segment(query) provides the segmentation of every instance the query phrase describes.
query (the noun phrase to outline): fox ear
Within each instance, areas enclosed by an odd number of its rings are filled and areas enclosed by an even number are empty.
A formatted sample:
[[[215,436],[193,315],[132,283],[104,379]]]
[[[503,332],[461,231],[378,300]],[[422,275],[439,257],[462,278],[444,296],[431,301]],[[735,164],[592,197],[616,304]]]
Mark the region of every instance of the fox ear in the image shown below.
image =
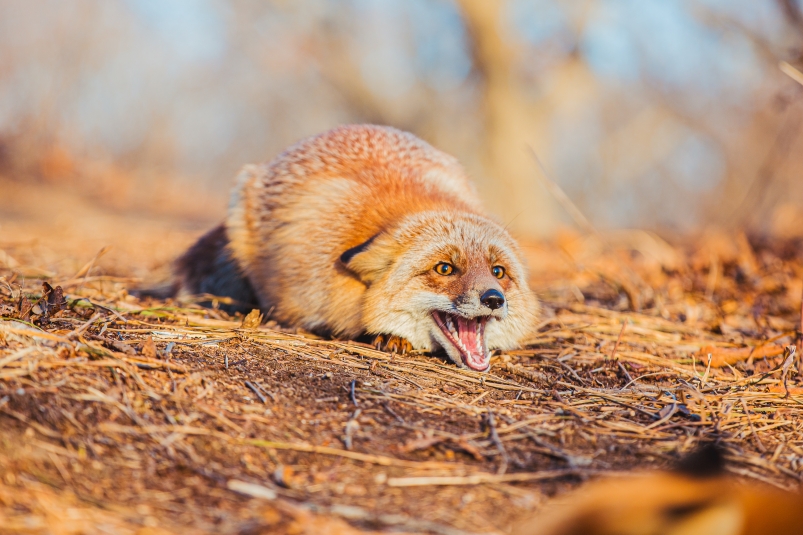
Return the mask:
[[[339,258],[344,267],[354,274],[364,283],[369,284],[378,278],[392,263],[395,253],[395,244],[389,236],[378,233],[362,243],[345,251]]]

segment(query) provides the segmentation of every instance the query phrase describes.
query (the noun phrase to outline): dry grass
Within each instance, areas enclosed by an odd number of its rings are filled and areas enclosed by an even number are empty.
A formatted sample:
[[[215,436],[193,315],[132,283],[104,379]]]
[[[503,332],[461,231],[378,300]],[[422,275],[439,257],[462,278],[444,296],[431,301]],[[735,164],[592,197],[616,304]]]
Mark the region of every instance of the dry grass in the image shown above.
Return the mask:
[[[5,221],[0,246],[0,526],[13,533],[349,533],[360,530],[430,533],[502,533],[544,500],[598,474],[665,465],[706,437],[717,437],[727,445],[731,472],[786,488],[797,486],[803,467],[803,437],[800,426],[803,395],[796,359],[783,351],[799,339],[803,251],[798,243],[762,242],[719,235],[700,236],[675,249],[643,232],[584,239],[570,236],[525,248],[533,266],[533,280],[547,306],[537,333],[523,349],[494,356],[488,375],[462,370],[429,355],[396,357],[353,342],[323,340],[301,333],[283,332],[271,323],[256,328],[216,310],[201,309],[191,303],[141,302],[126,294],[136,275],[153,267],[193,239],[194,229],[177,233],[156,250],[145,245],[160,235],[152,222],[138,225],[86,210],[84,225],[101,227],[121,256],[96,258],[99,243],[63,230],[47,231],[47,220]],[[43,293],[43,281],[65,293],[64,310],[55,292]]]

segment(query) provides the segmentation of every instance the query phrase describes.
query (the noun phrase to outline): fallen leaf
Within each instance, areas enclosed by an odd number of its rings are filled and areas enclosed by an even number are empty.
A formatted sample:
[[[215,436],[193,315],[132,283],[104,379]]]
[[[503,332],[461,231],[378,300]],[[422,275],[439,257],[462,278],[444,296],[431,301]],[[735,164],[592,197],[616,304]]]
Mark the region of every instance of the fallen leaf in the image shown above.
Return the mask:
[[[762,346],[738,348],[726,348],[711,346],[707,346],[700,349],[694,356],[704,366],[708,366],[708,355],[711,354],[711,367],[716,368],[723,367],[727,365],[733,365],[741,361],[746,360],[752,356],[755,359],[777,356],[783,354],[784,350],[783,346],[772,344]]]
[[[467,440],[460,440],[454,441],[454,444],[467,453],[473,456],[476,460],[480,461],[484,459],[479,449],[475,447],[466,441]]]
[[[20,294],[17,310],[17,318],[23,321],[29,321],[32,308],[32,303],[28,300],[26,296]]]
[[[446,384],[441,387],[442,392],[452,395],[460,394],[461,390],[460,389],[453,386],[449,384]]]
[[[429,437],[410,441],[400,448],[401,452],[408,453],[427,449],[435,445],[443,442],[448,439],[445,437]]]
[[[786,394],[787,390],[785,389],[783,385],[774,385],[769,388],[769,392],[774,393],[782,393]],[[789,395],[798,396],[803,394],[803,387],[789,387],[788,390]]]
[[[34,308],[38,307],[39,310],[35,312],[42,315],[36,322],[41,326],[45,326],[49,324],[51,318],[62,310],[66,308],[67,304],[62,287],[58,286],[54,288],[47,282],[42,282],[43,291],[42,296]]]
[[[143,343],[141,351],[143,356],[150,358],[156,358],[158,353],[156,345],[151,336],[150,335],[144,343]]]
[[[243,319],[240,328],[245,329],[253,330],[258,328],[262,322],[263,316],[258,309],[252,309]]]

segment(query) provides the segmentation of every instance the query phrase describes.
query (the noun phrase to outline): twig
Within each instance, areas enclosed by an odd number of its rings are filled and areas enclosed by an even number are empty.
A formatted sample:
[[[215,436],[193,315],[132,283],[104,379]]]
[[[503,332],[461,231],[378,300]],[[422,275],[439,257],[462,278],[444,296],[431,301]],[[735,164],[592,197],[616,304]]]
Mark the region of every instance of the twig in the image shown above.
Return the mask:
[[[267,404],[267,399],[260,391],[257,386],[253,384],[249,381],[245,381],[245,383],[244,383],[248,388],[254,392],[263,404]]]
[[[110,248],[110,246],[105,246],[100,249],[98,253],[73,276],[73,279],[78,279],[82,278],[85,279],[89,274],[96,261],[106,253]],[[85,280],[79,284],[75,291],[80,290],[83,285]]]
[[[119,320],[123,323],[127,325],[128,320],[118,312],[112,308],[92,301],[88,298],[84,297],[80,297],[82,298],[72,299],[73,300],[68,299],[68,305],[73,306],[77,303],[81,301],[86,301],[91,307],[95,308],[99,308],[107,311],[111,313]]]
[[[68,333],[67,337],[71,339],[75,339],[79,338],[81,334],[85,331],[96,321],[101,317],[100,313],[95,313],[93,316],[78,328]]]
[[[784,360],[782,364],[782,380],[785,391],[784,399],[789,397],[788,380],[789,371],[791,367],[795,357],[796,349],[796,345],[790,345],[785,348],[784,355]]]
[[[797,375],[803,374],[803,291],[801,291],[801,297],[800,318],[798,336],[798,342],[797,347],[801,348],[801,352],[798,358],[798,366]]]
[[[269,500],[275,500],[278,496],[277,492],[273,489],[260,485],[233,479],[227,482],[227,488],[233,491],[247,496]]]
[[[711,256],[711,261],[706,286],[705,294],[706,300],[712,302],[716,290],[717,282],[719,277],[720,265],[718,257],[712,253]]]
[[[65,482],[69,486],[73,486],[73,482],[71,477],[68,471],[62,462],[57,455],[52,452],[48,452],[47,454],[51,461],[58,471]]]
[[[222,414],[214,410],[210,407],[204,404],[199,403],[197,406],[200,410],[211,416],[225,425],[236,431],[239,433],[245,432],[243,428],[237,424],[233,422],[228,418]]]
[[[802,72],[787,62],[785,61],[781,61],[778,66],[781,71],[788,76],[793,80],[799,84],[803,86],[803,72]]]
[[[553,479],[577,475],[614,475],[610,473],[592,470],[584,471],[573,469],[566,469],[528,473],[524,472],[509,474],[491,474],[485,473],[466,476],[434,476],[389,478],[387,482],[388,486],[395,487],[428,486],[459,486],[534,481]]]
[[[486,422],[489,429],[489,437],[496,447],[501,457],[501,461],[497,471],[497,475],[501,475],[506,472],[509,462],[509,457],[503,444],[498,434],[495,423],[493,412],[489,409],[487,413]]]
[[[350,386],[350,398],[355,407],[358,407],[358,402],[356,398],[356,383],[357,383],[356,379],[351,381]]]
[[[541,172],[541,178],[548,190],[574,220],[577,225],[589,234],[594,235],[599,234],[595,228],[574,203],[569,198],[560,186],[551,179],[544,166],[534,149],[530,146],[527,147],[529,151]]]
[[[758,435],[750,417],[749,410],[747,405],[743,398],[739,398],[753,436],[755,437],[757,445],[763,453],[768,452],[766,448]]]
[[[363,410],[358,408],[352,415],[345,425],[345,434],[343,438],[344,444],[347,450],[351,450],[353,445],[353,435],[356,430],[359,429],[359,423],[357,419]]]
[[[616,341],[610,357],[611,360],[615,359],[616,353],[620,344],[625,330],[627,325],[627,321],[623,321],[622,326]]]
[[[621,362],[617,360],[616,362],[619,368],[627,378],[628,382],[625,387],[619,390],[623,390],[635,381],[633,379],[628,372],[624,367]]]
[[[391,409],[387,402],[381,404],[384,409],[392,416],[398,421],[402,424],[406,424],[405,423],[404,419]]]
[[[407,468],[458,469],[463,466],[461,464],[431,461],[408,461],[385,456],[368,454],[361,453],[323,446],[315,446],[304,444],[296,444],[270,441],[258,439],[243,440],[242,443],[266,448],[281,449],[317,454],[338,456],[362,462],[384,466],[394,466]]]

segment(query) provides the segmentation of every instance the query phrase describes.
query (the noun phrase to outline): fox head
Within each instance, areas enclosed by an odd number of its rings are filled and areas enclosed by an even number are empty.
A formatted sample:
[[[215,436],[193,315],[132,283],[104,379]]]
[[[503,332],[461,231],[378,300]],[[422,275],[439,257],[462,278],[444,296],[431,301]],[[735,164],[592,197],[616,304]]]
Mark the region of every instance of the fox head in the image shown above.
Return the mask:
[[[366,285],[362,313],[368,333],[397,335],[406,339],[416,348],[427,350],[443,349],[451,360],[458,365],[479,371],[488,370],[490,363],[490,350],[515,347],[532,329],[538,305],[526,282],[526,274],[515,241],[500,225],[486,218],[466,212],[433,211],[418,213],[403,219],[401,223],[374,236],[366,242],[343,253],[340,261]]]

